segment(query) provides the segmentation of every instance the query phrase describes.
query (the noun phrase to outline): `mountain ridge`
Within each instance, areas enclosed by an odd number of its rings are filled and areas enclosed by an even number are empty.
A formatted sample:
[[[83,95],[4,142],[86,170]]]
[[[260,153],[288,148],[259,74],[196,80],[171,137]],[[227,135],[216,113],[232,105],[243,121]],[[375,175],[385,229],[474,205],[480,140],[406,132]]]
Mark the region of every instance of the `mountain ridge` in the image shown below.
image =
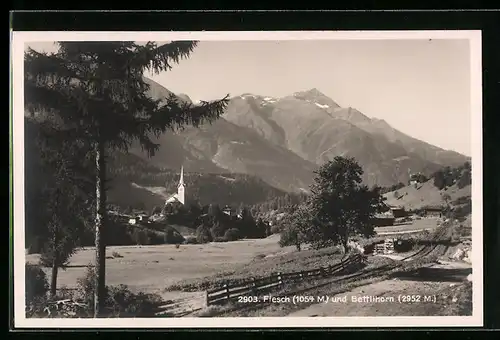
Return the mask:
[[[211,124],[205,124],[197,128],[188,127],[182,131],[165,133],[156,141],[162,146],[157,155],[149,160],[152,164],[163,167],[178,168],[183,164],[190,172],[211,173],[242,173],[259,177],[272,186],[288,192],[307,191],[314,177],[313,172],[322,164],[338,156],[347,156],[356,158],[365,171],[363,178],[367,184],[386,186],[409,180],[409,172],[420,172],[429,174],[444,166],[462,164],[470,158],[453,151],[448,151],[407,135],[396,129],[383,120],[369,117],[353,107],[343,108],[316,88],[296,92],[280,98],[247,93],[231,97],[227,109],[220,119]],[[152,97],[156,99],[167,96],[173,93],[154,81],[147,79]],[[179,99],[193,103],[188,96],[181,94]],[[132,151],[146,160],[144,155],[135,147]]]

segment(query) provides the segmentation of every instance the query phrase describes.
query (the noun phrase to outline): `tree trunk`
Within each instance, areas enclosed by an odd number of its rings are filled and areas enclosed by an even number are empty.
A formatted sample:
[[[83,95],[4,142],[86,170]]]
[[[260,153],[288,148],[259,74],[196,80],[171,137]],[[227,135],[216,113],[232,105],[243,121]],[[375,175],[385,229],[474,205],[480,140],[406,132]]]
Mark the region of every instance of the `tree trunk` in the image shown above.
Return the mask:
[[[348,239],[347,237],[343,237],[342,239],[342,243],[344,250],[344,254],[343,258],[347,256],[348,254],[348,249],[349,251],[348,244]]]
[[[58,265],[58,255],[57,248],[59,240],[58,238],[57,225],[53,225],[53,232],[52,236],[53,240],[52,249],[53,253],[52,258],[52,271],[51,276],[50,291],[50,295],[53,299],[56,295],[57,291],[57,287]]]
[[[54,251],[53,259],[52,264],[52,274],[51,278],[50,295],[53,299],[56,295],[57,291],[57,287],[58,265],[58,260],[57,251]]]
[[[106,245],[105,241],[106,209],[106,195],[105,186],[106,174],[104,144],[105,143],[101,142],[96,145],[96,206],[95,231],[95,239],[96,259],[95,264],[96,280],[94,294],[94,318],[103,316],[105,299],[105,255]]]

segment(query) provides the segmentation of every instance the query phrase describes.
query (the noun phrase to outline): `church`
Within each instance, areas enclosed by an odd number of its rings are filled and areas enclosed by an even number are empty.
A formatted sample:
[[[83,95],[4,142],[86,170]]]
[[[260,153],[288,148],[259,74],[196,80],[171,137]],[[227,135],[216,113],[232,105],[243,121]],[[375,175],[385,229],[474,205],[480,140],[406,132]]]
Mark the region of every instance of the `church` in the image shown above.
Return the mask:
[[[170,195],[166,200],[164,205],[168,205],[173,204],[171,205],[180,204],[185,205],[185,185],[183,175],[183,166],[181,166],[180,178],[179,183],[177,189],[177,193]]]

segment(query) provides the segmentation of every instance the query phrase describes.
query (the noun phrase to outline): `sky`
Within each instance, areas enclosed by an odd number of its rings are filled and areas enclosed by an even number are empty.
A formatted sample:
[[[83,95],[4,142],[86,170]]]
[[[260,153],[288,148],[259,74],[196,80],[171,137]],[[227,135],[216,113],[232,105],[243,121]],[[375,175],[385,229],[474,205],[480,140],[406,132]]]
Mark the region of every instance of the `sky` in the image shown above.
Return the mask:
[[[354,107],[369,117],[383,119],[395,128],[409,135],[445,149],[456,151],[471,156],[471,129],[470,56],[468,40],[450,39],[442,40],[397,40],[247,41],[201,41],[188,59],[183,60],[170,71],[157,75],[146,75],[173,92],[186,94],[193,100],[209,100],[221,98],[228,94],[235,96],[245,93],[276,97],[291,95],[295,92],[316,88],[343,107]],[[53,51],[53,44],[45,42],[37,42],[29,45],[38,50]]]

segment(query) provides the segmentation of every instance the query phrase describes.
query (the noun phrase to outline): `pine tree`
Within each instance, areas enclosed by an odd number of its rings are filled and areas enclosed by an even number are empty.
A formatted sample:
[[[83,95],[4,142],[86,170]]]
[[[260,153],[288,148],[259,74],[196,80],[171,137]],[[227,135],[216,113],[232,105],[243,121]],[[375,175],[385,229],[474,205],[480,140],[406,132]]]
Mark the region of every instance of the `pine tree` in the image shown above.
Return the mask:
[[[67,262],[81,241],[89,222],[87,211],[92,200],[86,193],[90,186],[91,171],[82,160],[85,149],[70,141],[63,144],[57,143],[57,131],[49,124],[44,123],[38,124],[25,118],[30,144],[36,144],[36,155],[31,154],[38,161],[29,165],[37,172],[36,178],[27,178],[28,185],[38,182],[35,186],[35,191],[27,192],[28,200],[35,204],[35,211],[31,210],[32,215],[27,215],[27,224],[32,225],[36,223],[36,229],[32,230],[43,245],[40,261],[42,265],[52,268],[50,291],[51,296],[56,296],[58,268],[64,268]]]
[[[106,209],[106,157],[114,150],[128,151],[133,141],[138,141],[151,157],[159,147],[153,140],[168,130],[182,129],[186,125],[196,126],[219,118],[227,104],[227,98],[212,102],[203,102],[197,106],[178,100],[173,93],[170,97],[154,100],[148,94],[149,86],[142,75],[146,70],[157,74],[171,69],[173,64],[188,57],[196,46],[196,42],[180,41],[159,45],[151,41],[143,45],[132,42],[58,42],[58,51],[54,53],[40,53],[30,49],[25,54],[25,98],[26,108],[30,113],[58,122],[60,130],[71,140],[87,142],[92,146],[96,172],[96,204],[95,227],[96,262],[96,291],[94,309],[94,317],[102,316],[105,296],[105,251],[106,243],[104,230],[107,216]]]
[[[256,224],[254,219],[250,211],[247,207],[244,206],[241,211],[241,219],[239,222],[241,233],[242,236],[250,238],[254,238],[257,237],[257,233]]]

